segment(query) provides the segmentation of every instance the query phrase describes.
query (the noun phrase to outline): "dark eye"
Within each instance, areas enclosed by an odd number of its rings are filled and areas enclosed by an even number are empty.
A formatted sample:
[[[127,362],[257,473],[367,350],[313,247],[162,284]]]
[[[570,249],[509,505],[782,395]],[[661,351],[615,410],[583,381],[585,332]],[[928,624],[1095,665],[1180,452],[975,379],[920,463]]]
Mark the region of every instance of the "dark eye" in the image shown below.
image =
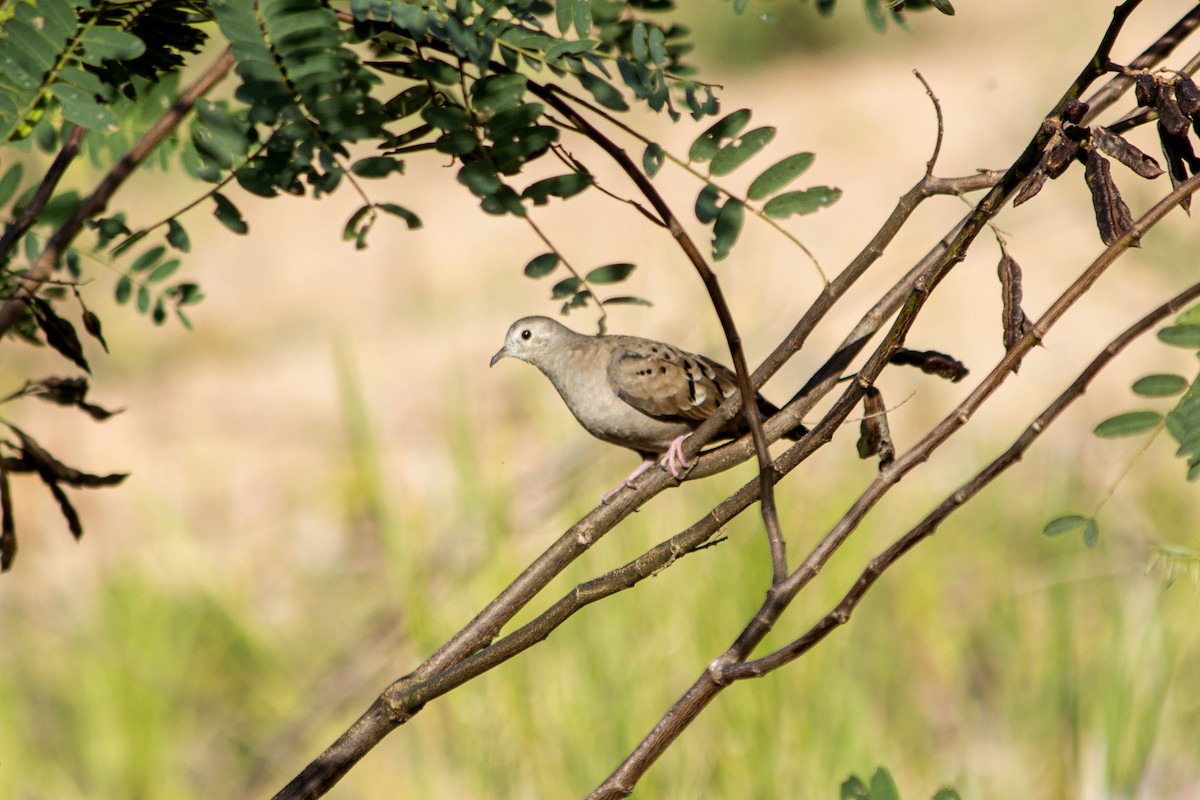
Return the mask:
[[[523,340],[527,340],[531,338],[532,334],[531,330],[527,329],[523,329],[520,334],[520,336]]]

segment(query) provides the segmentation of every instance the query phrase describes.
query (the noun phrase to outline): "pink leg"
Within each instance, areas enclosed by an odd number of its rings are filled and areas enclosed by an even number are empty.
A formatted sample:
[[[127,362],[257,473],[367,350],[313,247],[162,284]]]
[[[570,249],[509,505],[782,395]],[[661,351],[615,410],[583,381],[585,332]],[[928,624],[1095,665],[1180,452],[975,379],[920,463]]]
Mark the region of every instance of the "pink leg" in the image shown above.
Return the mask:
[[[616,494],[622,489],[627,487],[631,488],[635,487],[633,480],[642,474],[657,462],[652,458],[647,458],[621,483],[612,489],[602,495],[601,503],[605,504]]]

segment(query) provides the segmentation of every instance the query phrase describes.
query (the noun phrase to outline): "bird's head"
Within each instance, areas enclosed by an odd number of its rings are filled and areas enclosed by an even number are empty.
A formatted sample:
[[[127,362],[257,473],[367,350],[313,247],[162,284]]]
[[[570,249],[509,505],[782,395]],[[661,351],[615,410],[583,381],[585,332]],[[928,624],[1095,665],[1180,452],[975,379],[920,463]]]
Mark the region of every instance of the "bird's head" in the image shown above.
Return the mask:
[[[547,353],[559,342],[571,335],[571,331],[556,321],[543,316],[533,316],[520,319],[513,323],[508,330],[504,344],[490,360],[490,366],[494,366],[500,360],[506,357],[515,358],[538,366],[543,356]]]

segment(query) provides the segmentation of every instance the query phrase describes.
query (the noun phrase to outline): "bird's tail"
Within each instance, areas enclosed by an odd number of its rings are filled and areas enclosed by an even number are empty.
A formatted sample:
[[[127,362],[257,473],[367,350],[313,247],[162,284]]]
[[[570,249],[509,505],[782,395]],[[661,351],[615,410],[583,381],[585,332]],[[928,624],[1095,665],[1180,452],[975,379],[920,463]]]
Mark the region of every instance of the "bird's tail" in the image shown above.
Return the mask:
[[[780,409],[759,394],[756,398],[760,413],[764,419],[768,418],[778,413]],[[808,429],[800,422],[795,427],[783,434],[783,437],[795,442],[808,433]]]

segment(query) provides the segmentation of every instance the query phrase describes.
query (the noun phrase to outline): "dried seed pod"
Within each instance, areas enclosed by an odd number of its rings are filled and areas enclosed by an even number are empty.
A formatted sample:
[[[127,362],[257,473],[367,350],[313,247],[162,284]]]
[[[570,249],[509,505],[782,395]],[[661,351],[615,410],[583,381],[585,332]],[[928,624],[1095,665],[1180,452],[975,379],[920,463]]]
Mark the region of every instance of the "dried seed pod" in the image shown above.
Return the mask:
[[[1155,178],[1162,175],[1164,171],[1157,161],[1119,135],[1102,126],[1096,126],[1091,129],[1091,139],[1094,147],[1111,156],[1140,176],[1147,178]]]
[[[1082,142],[1088,139],[1090,135],[1090,129],[1072,124],[1068,124],[1063,126],[1062,130],[1065,137],[1077,142]]]
[[[1159,124],[1175,136],[1186,136],[1189,126],[1189,120],[1182,112],[1171,84],[1159,84],[1157,95],[1156,106],[1159,116]]]
[[[68,406],[76,405],[84,400],[88,391],[88,383],[86,379],[81,377],[67,378],[49,377],[34,385],[38,386],[37,396],[48,401],[59,405]]]
[[[1013,202],[1014,207],[1018,206],[1031,199],[1042,189],[1047,179],[1046,172],[1040,163],[1029,176],[1021,188],[1014,197]]]
[[[1172,134],[1163,127],[1160,120],[1158,131],[1173,189],[1188,179],[1188,167],[1195,174],[1200,167],[1200,161],[1195,156],[1190,140],[1185,136],[1177,136]],[[1180,201],[1180,205],[1185,211],[1190,213],[1191,196],[1187,196]]]
[[[1135,78],[1135,98],[1138,105],[1143,107],[1152,108],[1154,107],[1157,94],[1157,86],[1153,76],[1147,73],[1139,73]]]
[[[102,330],[101,322],[98,316],[92,311],[85,309],[82,317],[85,331],[99,342],[107,354],[108,347],[103,335]]]
[[[1129,209],[1112,179],[1110,162],[1098,152],[1094,150],[1087,154],[1085,169],[1085,180],[1091,192],[1097,225],[1102,241],[1107,245],[1112,245],[1133,226],[1133,219]]]
[[[902,348],[895,353],[888,361],[893,364],[903,366],[917,366],[922,372],[947,379],[953,382],[958,382],[970,373],[963,363],[946,354],[936,351],[919,351]]]
[[[1032,326],[1022,307],[1022,278],[1021,269],[1007,251],[1003,251],[998,267],[998,272],[1002,293],[1002,321],[1004,346],[1006,353],[1028,333]],[[1014,374],[1019,368],[1019,363],[1013,366]]]
[[[1046,153],[1043,162],[1047,176],[1051,179],[1056,179],[1062,175],[1081,151],[1080,142],[1063,135]]]
[[[860,437],[857,443],[857,452],[862,459],[878,454],[880,470],[894,461],[895,453],[886,416],[886,410],[881,393],[876,387],[872,386],[866,389],[863,399],[864,416],[860,424]]]
[[[1200,113],[1200,88],[1190,76],[1182,75],[1176,79],[1174,86],[1175,96],[1181,111],[1186,115],[1195,119]]]
[[[1080,123],[1089,110],[1089,105],[1075,98],[1070,98],[1064,104],[1060,116],[1063,121],[1069,123]]]
[[[0,465],[0,571],[7,571],[11,566],[17,550],[14,519],[11,500],[11,494],[7,470]]]

